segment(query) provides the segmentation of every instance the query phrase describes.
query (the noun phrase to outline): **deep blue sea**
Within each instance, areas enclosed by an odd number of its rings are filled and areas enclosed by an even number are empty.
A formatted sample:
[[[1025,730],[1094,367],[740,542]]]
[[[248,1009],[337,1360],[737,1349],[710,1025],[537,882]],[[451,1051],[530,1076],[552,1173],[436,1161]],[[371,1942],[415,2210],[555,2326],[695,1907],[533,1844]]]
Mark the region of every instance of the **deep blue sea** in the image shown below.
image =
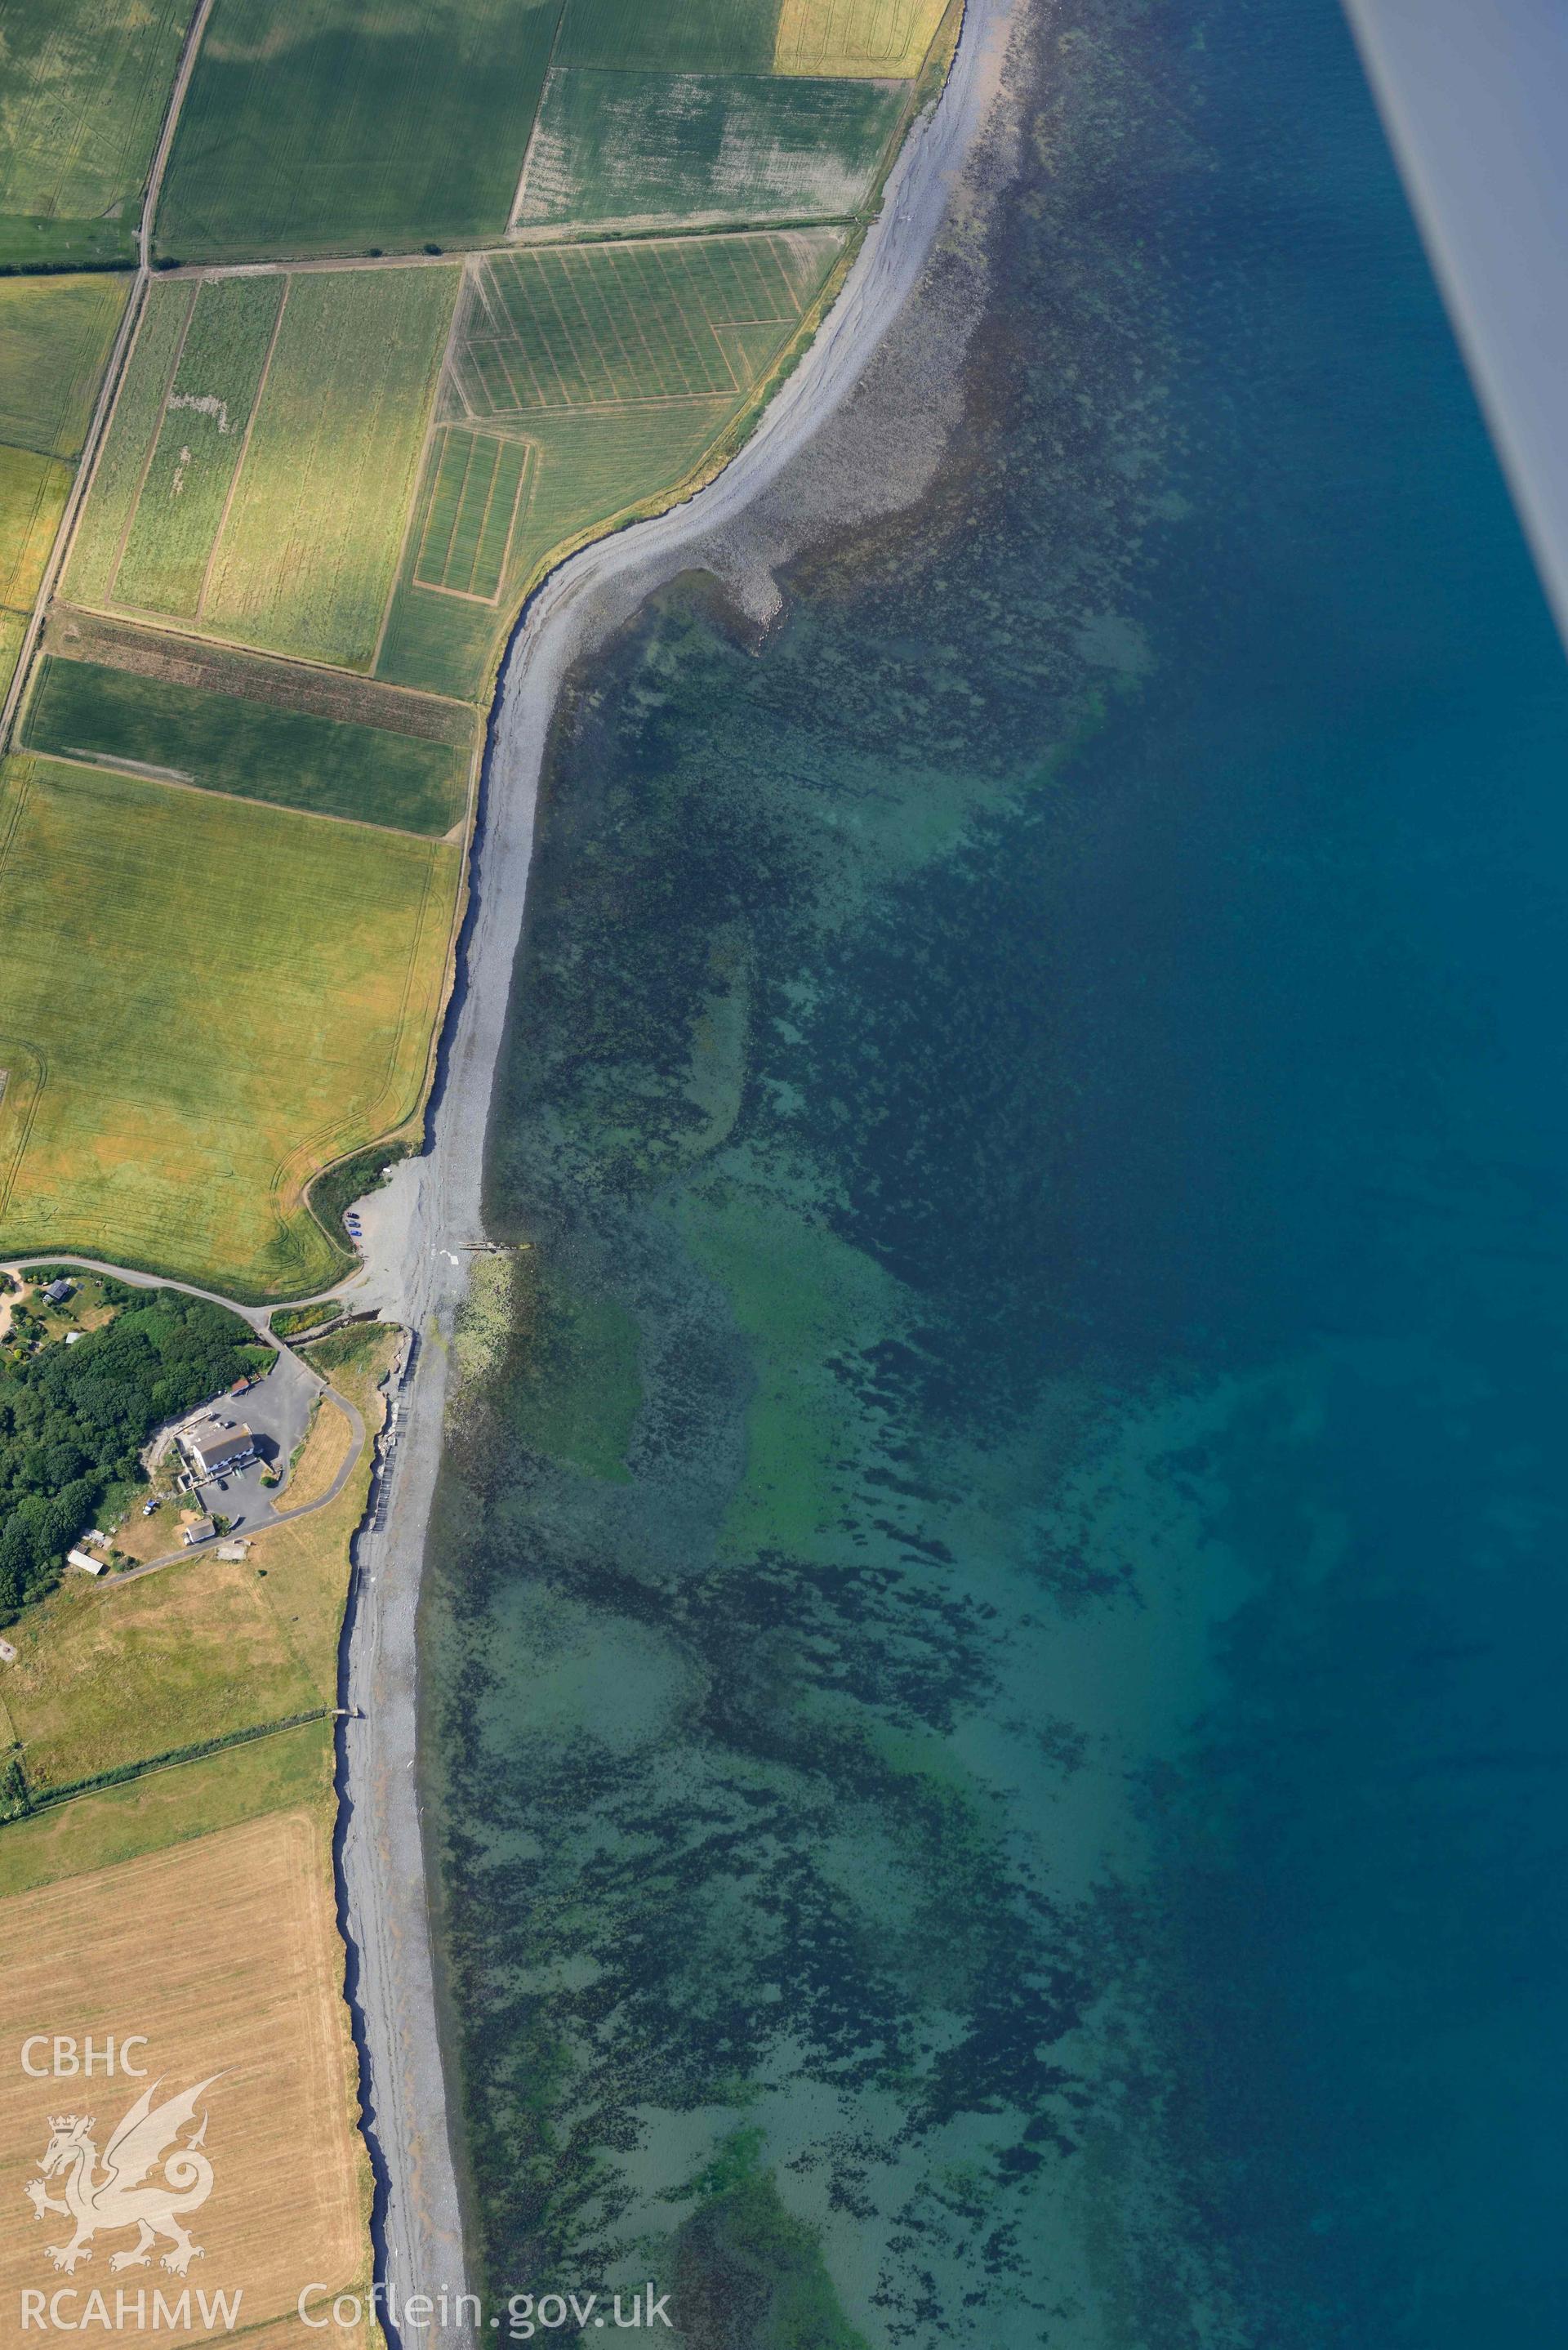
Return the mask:
[[[487,1181],[492,1229],[520,1251],[475,1312],[431,1551],[432,1774],[443,1793],[445,1939],[479,2253],[494,2285],[658,2277],[691,2350],[1553,2350],[1565,2340],[1568,1570],[1562,1476],[1568,1315],[1568,673],[1340,14],[1332,0],[1064,0],[1039,12],[1022,167],[992,221],[992,280],[946,464],[919,506],[797,562],[781,622],[758,645],[700,580],[678,583],[580,676],[555,741]]]

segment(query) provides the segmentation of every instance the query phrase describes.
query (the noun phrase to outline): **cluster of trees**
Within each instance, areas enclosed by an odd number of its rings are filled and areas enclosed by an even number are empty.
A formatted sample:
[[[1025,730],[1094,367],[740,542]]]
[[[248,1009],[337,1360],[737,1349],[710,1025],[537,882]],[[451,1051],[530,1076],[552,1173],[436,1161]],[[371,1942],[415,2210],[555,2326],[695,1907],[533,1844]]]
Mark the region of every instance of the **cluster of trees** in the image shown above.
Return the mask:
[[[109,1283],[105,1291],[119,1309],[112,1321],[68,1347],[61,1338],[27,1360],[0,1369],[0,1621],[55,1586],[68,1549],[92,1523],[111,1487],[139,1477],[139,1450],[161,1422],[185,1412],[271,1359],[270,1350],[256,1346],[246,1324],[223,1308],[169,1291],[143,1292]]]

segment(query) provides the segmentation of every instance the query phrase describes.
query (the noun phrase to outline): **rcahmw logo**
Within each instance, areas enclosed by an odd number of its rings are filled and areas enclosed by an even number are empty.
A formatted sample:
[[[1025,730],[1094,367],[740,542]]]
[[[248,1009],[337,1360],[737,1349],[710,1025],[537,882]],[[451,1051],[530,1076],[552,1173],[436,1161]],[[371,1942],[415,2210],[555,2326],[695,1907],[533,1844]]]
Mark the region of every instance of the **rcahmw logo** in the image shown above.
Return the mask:
[[[94,2238],[134,2230],[135,2240],[109,2254],[110,2272],[151,2267],[156,2251],[161,2268],[182,2280],[204,2251],[185,2225],[213,2192],[213,2168],[206,2145],[208,2116],[201,2102],[220,2075],[161,2099],[156,2079],[133,2102],[100,2143],[94,2116],[64,2112],[48,2116],[48,2140],[25,2192],[39,2222],[55,2217],[70,2224],[41,2249],[40,2260],[70,2276],[93,2258]],[[120,2287],[102,2290],[64,2286],[22,2290],[22,2330],[232,2331],[238,2321],[243,2293]],[[74,2043],[40,2037],[23,2047],[26,2071],[70,2075],[81,2068]],[[130,2048],[146,2045],[134,2038],[119,2044],[120,2069],[139,2078],[145,2068],[128,2062]],[[52,2065],[30,2061],[40,2049],[52,2052]],[[115,2069],[112,2053],[101,2069]]]

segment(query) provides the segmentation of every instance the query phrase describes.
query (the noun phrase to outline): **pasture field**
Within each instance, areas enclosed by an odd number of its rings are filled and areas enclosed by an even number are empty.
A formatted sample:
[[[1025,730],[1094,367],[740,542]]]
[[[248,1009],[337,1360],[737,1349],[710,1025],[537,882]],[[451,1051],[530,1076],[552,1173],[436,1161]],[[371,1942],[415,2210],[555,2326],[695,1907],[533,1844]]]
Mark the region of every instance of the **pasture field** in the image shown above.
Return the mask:
[[[67,465],[28,451],[0,445],[0,608],[25,615],[31,610],[69,489],[72,473]]]
[[[551,72],[529,152],[515,221],[525,227],[606,224],[646,228],[678,220],[691,225],[852,214],[865,202],[909,93],[898,81],[664,74],[582,68]]]
[[[421,562],[446,458],[441,434],[431,451],[375,674],[431,691],[482,698],[516,606],[557,556],[605,525],[654,504],[696,473],[762,373],[784,347],[843,247],[840,232],[815,231],[570,249],[549,246],[476,257],[470,267],[441,409],[455,430],[524,441],[533,456],[512,532],[497,609],[433,588]]]
[[[28,747],[63,757],[95,754],[171,770],[205,789],[425,835],[444,835],[466,812],[470,749],[46,653],[26,713],[24,736]]]
[[[948,0],[783,0],[779,9],[774,62],[778,73],[833,76],[914,77],[918,74],[947,10]]]
[[[0,110],[0,263],[14,265],[126,259],[132,256],[141,194],[194,0],[9,0],[5,14],[5,106]]]
[[[71,462],[79,455],[104,367],[129,295],[130,278],[119,275],[0,278],[0,442]]]
[[[298,1602],[294,1578],[258,1575],[255,1564],[194,1555],[122,1586],[68,1574],[54,1592],[23,1615],[9,1635],[19,1655],[6,1674],[6,1702],[22,1750],[29,1788],[36,1794],[252,1726],[304,1713],[332,1701],[331,1639],[305,1637],[289,1619]],[[333,1635],[344,1596],[338,1586]]]
[[[281,1811],[10,1898],[5,1911],[7,1962],[0,1987],[0,2027],[9,2046],[41,2030],[85,2040],[144,2033],[147,2081],[94,2079],[88,2106],[13,2062],[0,2077],[0,2199],[25,2214],[22,2194],[63,2102],[96,2115],[98,2150],[143,2087],[168,2096],[208,2084],[200,2104],[213,2186],[190,2227],[203,2253],[189,2278],[193,2307],[199,2293],[242,2294],[236,2335],[292,2314],[304,2281],[350,2288],[369,2269],[369,2168],[357,2132],[357,2072],[343,1991],[344,1952],[335,1922],[328,1826],[318,1805]],[[63,2224],[26,2219],[7,2229],[0,2251],[0,2299],[17,2311],[23,2288],[61,2285],[44,2252]],[[106,2283],[109,2251],[130,2245],[124,2235],[100,2240],[73,2311],[86,2324],[87,2288]],[[140,2281],[176,2293],[182,2285],[156,2265],[124,2280],[133,2291]],[[227,2329],[192,2323],[187,2339]]]
[[[345,1267],[345,1253],[306,1208],[305,1186],[327,1162],[393,1132],[414,1113],[424,1091],[434,1021],[443,994],[461,853],[456,846],[26,754],[7,761],[0,794],[0,1064],[9,1074],[0,1106],[0,1246],[19,1251],[74,1247],[182,1275],[234,1296],[278,1296],[324,1286]]]
[[[695,72],[765,72],[772,68],[779,0],[566,0],[553,61],[556,66]]]
[[[186,261],[417,249],[424,242],[473,242],[503,231],[556,33],[558,0],[216,0],[182,111],[160,202],[157,233],[160,253]]]
[[[56,602],[45,628],[43,648],[67,660],[88,661],[122,672],[358,724],[471,751],[475,738],[475,712],[453,702],[414,694],[354,675],[265,656],[186,636],[169,635],[149,627]]]
[[[460,279],[455,265],[177,282],[154,288],[69,564],[66,593],[81,603],[180,616],[203,631],[265,650],[344,666],[369,668],[396,571]]]
[[[279,276],[219,278],[199,286],[111,591],[118,602],[174,616],[197,616],[208,569],[270,352],[287,281]]]
[[[332,1723],[321,1720],[69,1800],[7,1824],[0,1832],[0,1898],[174,1845],[284,1808],[326,1807],[330,1804],[333,1758]]]

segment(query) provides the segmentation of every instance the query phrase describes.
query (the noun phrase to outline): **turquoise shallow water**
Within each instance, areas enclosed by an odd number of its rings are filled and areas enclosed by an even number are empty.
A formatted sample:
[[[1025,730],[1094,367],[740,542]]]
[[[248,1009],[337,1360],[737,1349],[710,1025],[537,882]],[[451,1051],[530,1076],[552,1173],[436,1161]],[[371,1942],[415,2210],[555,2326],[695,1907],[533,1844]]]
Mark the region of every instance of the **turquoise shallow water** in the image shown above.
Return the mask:
[[[493,2287],[657,2281],[691,2345],[1012,2345],[1532,2350],[1563,2338],[1562,1404],[1568,1132],[1563,1084],[1568,677],[1337,11],[1066,0],[1039,44],[1025,164],[993,227],[993,280],[948,463],[919,508],[797,565],[781,626],[753,647],[697,581],[677,585],[580,679],[554,749],[488,1178],[493,1229],[525,1248],[473,1317],[438,1509],[427,1631],[452,2002],[479,2242]]]

